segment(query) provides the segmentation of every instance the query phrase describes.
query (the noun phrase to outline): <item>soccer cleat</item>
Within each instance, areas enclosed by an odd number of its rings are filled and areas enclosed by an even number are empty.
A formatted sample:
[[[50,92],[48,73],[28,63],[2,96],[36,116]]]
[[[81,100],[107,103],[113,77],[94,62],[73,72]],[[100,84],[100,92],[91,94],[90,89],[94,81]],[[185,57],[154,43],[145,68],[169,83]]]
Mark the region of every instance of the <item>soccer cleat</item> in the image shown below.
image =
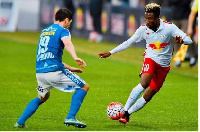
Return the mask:
[[[17,123],[14,125],[14,128],[28,128],[24,125],[21,125]]]
[[[123,117],[119,119],[120,124],[121,123],[124,123],[125,124],[129,122],[129,118],[130,114],[129,115],[128,111],[125,111],[125,113]]]
[[[65,119],[64,123],[67,127],[68,126],[72,125],[79,128],[85,128],[86,126],[87,125],[81,122],[76,119],[72,119],[74,118],[70,119]]]

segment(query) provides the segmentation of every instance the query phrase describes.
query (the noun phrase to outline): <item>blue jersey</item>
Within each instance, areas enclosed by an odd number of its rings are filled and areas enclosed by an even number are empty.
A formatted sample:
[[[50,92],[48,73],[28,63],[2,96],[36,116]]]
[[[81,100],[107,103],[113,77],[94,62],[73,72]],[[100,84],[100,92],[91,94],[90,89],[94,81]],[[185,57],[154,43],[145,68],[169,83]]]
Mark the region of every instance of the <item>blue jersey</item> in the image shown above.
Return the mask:
[[[63,64],[62,62],[62,58],[64,46],[64,44],[61,39],[64,37],[71,37],[69,30],[66,29],[62,27],[58,24],[53,24],[48,27],[42,30],[38,44],[36,60],[36,73],[43,73],[55,71],[62,71],[65,69]]]

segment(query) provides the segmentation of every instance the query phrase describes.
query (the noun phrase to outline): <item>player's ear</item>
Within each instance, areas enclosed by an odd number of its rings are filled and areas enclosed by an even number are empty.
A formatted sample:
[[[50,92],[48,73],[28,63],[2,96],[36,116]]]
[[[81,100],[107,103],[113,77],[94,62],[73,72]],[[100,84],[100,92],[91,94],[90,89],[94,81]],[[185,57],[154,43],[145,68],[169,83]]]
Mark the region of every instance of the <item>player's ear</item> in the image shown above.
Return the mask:
[[[66,23],[70,21],[69,20],[68,18],[65,18],[65,21]]]

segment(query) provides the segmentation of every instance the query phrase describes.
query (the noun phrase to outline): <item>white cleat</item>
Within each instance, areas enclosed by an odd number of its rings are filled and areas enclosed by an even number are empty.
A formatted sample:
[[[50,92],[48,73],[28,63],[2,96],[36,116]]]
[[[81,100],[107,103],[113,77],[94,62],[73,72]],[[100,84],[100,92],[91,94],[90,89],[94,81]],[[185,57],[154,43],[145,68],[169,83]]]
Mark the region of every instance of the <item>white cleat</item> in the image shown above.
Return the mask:
[[[70,126],[70,125],[80,128],[85,128],[86,126],[86,124],[81,122],[76,119],[65,119],[64,123],[66,126]]]

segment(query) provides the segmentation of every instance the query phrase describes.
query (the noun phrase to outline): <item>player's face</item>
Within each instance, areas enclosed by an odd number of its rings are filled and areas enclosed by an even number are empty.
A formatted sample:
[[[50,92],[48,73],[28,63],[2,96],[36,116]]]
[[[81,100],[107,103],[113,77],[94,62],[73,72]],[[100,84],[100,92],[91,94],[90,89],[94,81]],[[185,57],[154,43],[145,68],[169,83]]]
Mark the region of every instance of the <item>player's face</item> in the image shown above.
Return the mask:
[[[151,28],[156,26],[156,18],[154,14],[152,13],[145,13],[145,17],[146,25],[148,28]]]

